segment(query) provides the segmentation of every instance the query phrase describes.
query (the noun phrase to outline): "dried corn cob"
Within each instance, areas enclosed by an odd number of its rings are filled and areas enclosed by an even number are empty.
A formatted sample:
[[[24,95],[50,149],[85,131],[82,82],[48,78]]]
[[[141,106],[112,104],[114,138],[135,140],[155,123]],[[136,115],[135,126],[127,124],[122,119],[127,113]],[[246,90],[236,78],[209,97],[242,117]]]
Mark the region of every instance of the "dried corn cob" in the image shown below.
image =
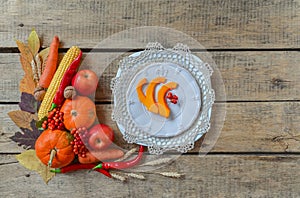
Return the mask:
[[[41,104],[40,108],[38,112],[38,118],[41,119],[46,116],[47,116],[48,112],[51,108],[52,102],[55,95],[62,79],[64,75],[64,74],[69,66],[73,61],[76,57],[77,58],[81,51],[77,46],[72,46],[67,52],[64,56],[58,67],[57,71],[56,71],[47,91],[45,96]]]

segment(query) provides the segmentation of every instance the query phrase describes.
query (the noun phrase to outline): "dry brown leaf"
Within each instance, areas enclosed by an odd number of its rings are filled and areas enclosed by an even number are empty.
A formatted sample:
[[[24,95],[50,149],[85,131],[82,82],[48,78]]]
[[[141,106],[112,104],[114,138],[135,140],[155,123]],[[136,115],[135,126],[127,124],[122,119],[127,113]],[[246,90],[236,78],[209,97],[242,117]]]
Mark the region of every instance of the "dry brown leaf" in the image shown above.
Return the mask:
[[[35,120],[39,119],[38,118],[36,114],[32,114],[28,112],[20,110],[15,110],[17,111],[12,111],[8,113],[9,116],[18,127],[22,128],[26,128],[32,130],[30,124],[33,119]]]
[[[23,77],[23,80],[22,78],[19,85],[19,89],[21,93],[22,92],[28,93],[33,95],[34,94],[34,90],[36,86],[36,84],[33,80],[31,77],[30,79],[27,75]]]
[[[30,50],[32,55],[35,56],[38,52],[40,48],[40,41],[38,36],[35,30],[33,29],[30,34],[28,38],[28,46]]]
[[[24,56],[21,55],[20,57],[20,61],[25,74],[26,75],[30,77],[30,76],[33,77],[33,73],[32,68],[30,62],[27,61]]]
[[[16,43],[21,54],[21,56],[23,56],[27,62],[28,61],[30,64],[33,59],[33,56],[30,49],[27,45],[22,42],[18,40],[17,39]]]
[[[35,93],[34,92],[35,86],[36,88],[36,83],[34,81],[33,76],[33,72],[30,63],[29,64],[21,54],[20,59],[20,61],[25,74],[23,78],[20,82],[19,86],[20,92],[25,92],[31,94]]]
[[[51,172],[50,173],[50,168],[42,163],[37,157],[35,152],[36,151],[31,149],[31,150],[26,151],[16,156],[17,159],[21,165],[30,170],[37,171],[41,176],[46,184],[55,176],[55,173]]]

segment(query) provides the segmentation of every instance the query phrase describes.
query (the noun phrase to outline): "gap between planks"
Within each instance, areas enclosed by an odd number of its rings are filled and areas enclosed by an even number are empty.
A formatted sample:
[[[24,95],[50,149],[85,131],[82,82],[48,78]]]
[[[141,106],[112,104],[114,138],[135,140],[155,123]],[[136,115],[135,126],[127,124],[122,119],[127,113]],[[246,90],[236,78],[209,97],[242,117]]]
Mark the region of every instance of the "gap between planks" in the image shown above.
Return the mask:
[[[190,49],[192,53],[193,52],[206,52],[204,51],[213,52],[245,52],[250,51],[248,52],[261,51],[265,52],[269,51],[271,52],[274,51],[283,51],[281,52],[288,51],[300,51],[300,48],[224,48],[208,48],[206,49]],[[145,50],[146,49],[140,48],[141,49],[123,48],[79,48],[85,53],[91,52],[96,53],[103,53],[122,52],[137,52]],[[0,47],[0,53],[20,53],[17,47]],[[67,52],[69,48],[59,48],[59,53]],[[43,49],[45,48],[41,48],[41,50]]]

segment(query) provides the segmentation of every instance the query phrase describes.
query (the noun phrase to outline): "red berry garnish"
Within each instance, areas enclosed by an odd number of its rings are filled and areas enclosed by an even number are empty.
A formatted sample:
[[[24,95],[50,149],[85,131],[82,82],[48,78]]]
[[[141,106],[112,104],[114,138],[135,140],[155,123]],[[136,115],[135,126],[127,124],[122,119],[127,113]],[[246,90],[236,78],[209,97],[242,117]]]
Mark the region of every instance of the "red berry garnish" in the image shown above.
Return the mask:
[[[171,99],[171,103],[176,104],[177,104],[177,100],[175,99]]]
[[[172,98],[173,99],[178,100],[178,99],[177,95],[174,94]]]
[[[84,127],[75,129],[77,128],[72,129],[70,133],[74,136],[74,138],[72,142],[71,140],[71,145],[73,145],[73,152],[78,155],[84,158],[85,157],[88,150],[85,145],[85,144],[83,143],[88,141],[86,137],[87,137],[88,130]]]
[[[44,121],[42,125],[42,128],[45,129],[49,128],[51,130],[59,129],[60,130],[64,130],[65,128],[63,122],[63,113],[62,111],[61,113],[59,108],[55,108],[55,109],[48,113],[48,117],[47,120]]]
[[[168,92],[166,97],[168,98],[166,99],[169,99],[171,103],[176,104],[177,104],[178,100],[178,96],[174,94],[173,94],[170,92]]]
[[[168,92],[166,97],[169,99],[172,99],[173,96],[171,92]]]

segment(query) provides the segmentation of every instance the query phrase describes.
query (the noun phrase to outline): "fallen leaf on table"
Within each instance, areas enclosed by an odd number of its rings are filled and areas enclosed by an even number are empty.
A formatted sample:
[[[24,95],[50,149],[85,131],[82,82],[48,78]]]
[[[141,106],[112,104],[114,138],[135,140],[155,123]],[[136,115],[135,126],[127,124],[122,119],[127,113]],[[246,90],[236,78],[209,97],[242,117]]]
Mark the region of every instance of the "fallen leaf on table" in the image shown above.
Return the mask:
[[[40,136],[41,132],[37,129],[35,120],[32,120],[30,123],[32,130],[25,128],[21,128],[21,129],[23,133],[19,132],[17,132],[12,136],[9,138],[12,140],[17,143],[18,143],[19,146],[23,146],[26,149],[34,149],[35,147],[35,143],[38,137]]]
[[[16,156],[16,157],[20,164],[30,170],[37,171],[41,176],[46,184],[55,176],[55,173],[51,172],[50,173],[50,168],[42,163],[37,157],[35,152],[36,151],[31,149],[31,150],[26,151]]]
[[[32,30],[28,38],[28,46],[33,56],[35,56],[38,52],[40,48],[40,41],[38,36],[35,30]]]
[[[32,114],[28,112],[20,110],[16,110],[8,113],[9,116],[16,125],[21,128],[24,128],[32,130],[31,125],[31,121],[33,120],[37,120],[38,118],[36,114]]]

